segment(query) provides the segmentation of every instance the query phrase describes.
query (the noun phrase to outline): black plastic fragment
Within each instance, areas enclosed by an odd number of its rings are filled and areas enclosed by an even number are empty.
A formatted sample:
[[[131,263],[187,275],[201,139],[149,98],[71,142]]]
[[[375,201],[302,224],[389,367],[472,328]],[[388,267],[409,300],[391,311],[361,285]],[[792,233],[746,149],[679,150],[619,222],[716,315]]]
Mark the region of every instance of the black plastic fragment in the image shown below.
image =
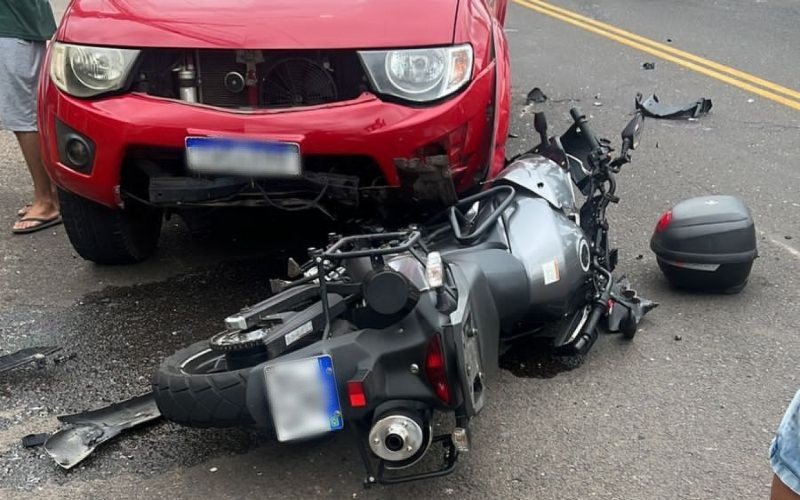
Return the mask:
[[[33,347],[22,349],[11,354],[0,357],[0,374],[32,363],[43,364],[47,356],[61,350],[61,347],[51,346],[41,346],[39,347]]]
[[[539,103],[544,103],[548,98],[539,87],[534,87],[527,95],[526,100],[526,104]]]
[[[633,314],[634,324],[638,324],[646,313],[660,305],[657,302],[638,296],[637,292],[630,288],[630,283],[627,278],[623,277],[615,283],[611,294],[615,303],[613,308],[608,316],[608,332],[617,332],[621,331],[629,314]]]
[[[645,70],[654,70],[655,68],[655,62],[645,62],[642,64],[642,68]]]
[[[58,420],[71,425],[60,430],[48,438],[44,444],[45,450],[60,466],[66,469],[70,469],[85,459],[101,444],[113,438],[123,431],[156,419],[161,417],[152,392],[120,403],[116,403],[104,408],[71,415],[59,416]]]
[[[669,119],[676,119],[697,118],[705,115],[712,109],[712,101],[706,98],[702,98],[696,101],[680,106],[671,106],[662,104],[655,93],[643,101],[641,93],[636,95],[636,109],[641,111],[646,117]]]
[[[40,433],[36,434],[31,434],[27,435],[22,438],[22,447],[28,448],[40,446],[44,444],[51,435],[50,433]]]

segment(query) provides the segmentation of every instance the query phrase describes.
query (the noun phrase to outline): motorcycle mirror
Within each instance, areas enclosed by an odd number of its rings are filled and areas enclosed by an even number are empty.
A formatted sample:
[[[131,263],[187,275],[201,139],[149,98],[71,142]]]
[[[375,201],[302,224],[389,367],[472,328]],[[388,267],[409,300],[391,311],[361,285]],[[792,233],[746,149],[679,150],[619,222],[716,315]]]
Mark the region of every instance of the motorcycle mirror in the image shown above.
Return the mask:
[[[536,112],[534,115],[534,127],[536,131],[540,137],[541,144],[547,144],[548,140],[547,129],[548,131],[548,126],[545,114],[544,112]]]
[[[627,144],[629,150],[635,150],[638,145],[640,136],[644,121],[644,117],[641,113],[637,112],[632,120],[625,127],[621,134],[623,144]]]

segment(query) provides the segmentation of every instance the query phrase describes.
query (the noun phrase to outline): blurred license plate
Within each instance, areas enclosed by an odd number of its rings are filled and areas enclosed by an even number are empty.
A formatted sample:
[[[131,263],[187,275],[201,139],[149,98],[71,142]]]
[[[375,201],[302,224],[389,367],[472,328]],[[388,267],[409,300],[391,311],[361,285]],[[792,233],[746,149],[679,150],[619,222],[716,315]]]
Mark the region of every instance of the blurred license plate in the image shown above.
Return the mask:
[[[301,166],[299,144],[293,143],[211,137],[189,137],[185,140],[187,165],[190,171],[201,174],[213,174],[236,175],[250,177],[295,177],[301,175]]]
[[[269,404],[278,440],[286,441],[304,438],[343,428],[343,420],[336,385],[331,356],[323,355],[318,357],[274,363],[265,367],[266,387]]]

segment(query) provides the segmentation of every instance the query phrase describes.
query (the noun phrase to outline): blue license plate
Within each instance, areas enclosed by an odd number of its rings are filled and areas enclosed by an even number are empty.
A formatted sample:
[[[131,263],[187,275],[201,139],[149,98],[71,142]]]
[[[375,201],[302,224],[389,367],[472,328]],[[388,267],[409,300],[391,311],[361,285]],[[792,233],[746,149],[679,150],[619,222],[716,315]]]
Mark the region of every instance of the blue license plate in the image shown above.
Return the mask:
[[[326,354],[316,357],[268,364],[265,368],[266,388],[271,413],[278,440],[282,442],[310,437],[336,430],[342,429],[344,424],[337,390],[332,358]]]
[[[255,140],[235,138],[205,137],[189,137],[185,139],[187,168],[192,172],[200,174],[241,176],[251,178],[295,177],[301,176],[301,158],[299,145],[295,143]]]

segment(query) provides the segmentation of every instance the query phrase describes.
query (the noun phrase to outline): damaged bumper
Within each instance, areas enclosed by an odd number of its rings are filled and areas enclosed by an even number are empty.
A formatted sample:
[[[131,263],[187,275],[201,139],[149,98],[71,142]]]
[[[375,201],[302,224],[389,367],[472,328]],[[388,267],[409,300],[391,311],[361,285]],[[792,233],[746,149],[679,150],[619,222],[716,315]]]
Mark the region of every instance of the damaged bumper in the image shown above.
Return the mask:
[[[432,163],[446,167],[458,190],[473,185],[475,176],[484,172],[489,160],[494,83],[494,65],[490,65],[459,95],[432,106],[416,107],[383,101],[368,93],[349,101],[297,109],[256,112],[237,112],[133,93],[94,100],[77,99],[63,94],[47,79],[43,79],[40,98],[43,103],[39,119],[44,142],[44,160],[50,174],[62,188],[109,207],[119,206],[126,184],[124,170],[130,162],[141,159],[158,163],[163,157],[172,160],[167,167],[170,177],[187,177],[183,159],[186,136],[241,137],[299,143],[303,164],[322,159],[348,157],[367,158],[384,186],[396,187],[415,182],[402,180],[407,168],[398,168],[420,158],[435,157],[446,158]],[[70,167],[64,157],[64,134],[77,135],[91,146],[91,163],[81,168]],[[376,180],[365,172],[346,172],[366,180]]]

